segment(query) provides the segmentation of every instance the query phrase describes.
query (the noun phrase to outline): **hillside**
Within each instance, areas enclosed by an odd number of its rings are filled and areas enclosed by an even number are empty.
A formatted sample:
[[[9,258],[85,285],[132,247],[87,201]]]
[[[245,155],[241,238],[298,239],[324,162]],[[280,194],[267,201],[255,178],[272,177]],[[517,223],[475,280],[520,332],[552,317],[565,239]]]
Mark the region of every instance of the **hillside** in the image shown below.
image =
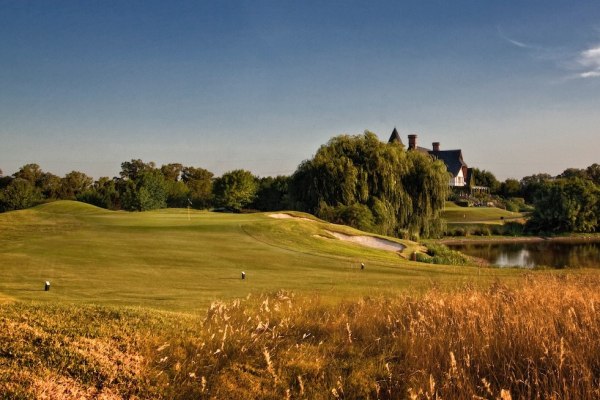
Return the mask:
[[[336,239],[330,232],[338,232],[354,235],[365,234],[347,227],[324,223],[307,214],[289,213],[303,218],[275,219],[266,214],[230,214],[172,209],[140,213],[112,212],[77,202],[60,201],[25,210],[0,215],[0,298],[56,302],[77,302],[110,305],[144,306],[161,309],[190,311],[204,308],[214,299],[235,298],[282,289],[324,295],[332,300],[400,289],[429,287],[433,281],[448,287],[467,281],[488,281],[498,276],[515,275],[515,271],[497,270],[478,270],[468,267],[448,267],[409,262],[404,257],[419,248],[413,242],[401,242],[407,247],[402,254],[370,248]],[[48,279],[51,283],[51,291],[44,292],[42,283]],[[360,263],[366,263],[366,270],[360,271]],[[239,274],[246,271],[246,279],[242,281]]]

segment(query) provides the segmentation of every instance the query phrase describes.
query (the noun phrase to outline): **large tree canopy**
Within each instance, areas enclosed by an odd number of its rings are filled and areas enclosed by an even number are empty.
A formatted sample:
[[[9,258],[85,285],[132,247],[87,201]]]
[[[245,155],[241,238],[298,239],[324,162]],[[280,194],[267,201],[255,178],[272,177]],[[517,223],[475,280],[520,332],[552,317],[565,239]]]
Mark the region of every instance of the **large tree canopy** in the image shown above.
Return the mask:
[[[255,199],[258,188],[258,183],[256,178],[248,171],[239,169],[228,172],[215,180],[213,190],[216,206],[231,208],[236,210],[240,210],[250,203]]]
[[[77,200],[81,201],[101,207],[115,210],[120,208],[120,201],[119,194],[116,183],[117,182],[116,178],[112,179],[108,177],[101,177],[95,182],[91,188],[82,193],[77,196]]]
[[[120,175],[122,179],[134,181],[140,179],[143,173],[153,171],[156,166],[154,162],[145,163],[140,159],[131,159],[133,160],[121,163],[121,170]]]
[[[213,177],[213,173],[205,169],[192,167],[184,167],[182,171],[182,180],[189,189],[190,200],[194,208],[206,208],[210,207],[212,203]]]
[[[123,209],[130,210],[145,211],[167,207],[167,188],[164,175],[160,170],[155,168],[154,162],[146,163],[139,159],[128,162],[123,162],[121,165],[122,169],[120,173],[121,178],[117,183],[117,188],[121,195],[121,205]]]
[[[21,179],[29,181],[33,186],[38,186],[44,174],[44,173],[38,164],[33,163],[27,164],[21,167],[13,176],[17,179]]]
[[[290,178],[287,176],[278,176],[276,177],[266,177],[258,179],[258,190],[254,201],[251,207],[262,211],[274,211],[278,210],[289,209],[290,207],[288,200],[288,186]]]
[[[484,170],[480,170],[477,168],[473,168],[472,173],[474,176],[475,186],[484,186],[489,188],[490,193],[497,193],[501,186],[501,184],[492,172]]]
[[[318,150],[313,159],[304,161],[293,175],[289,185],[289,192],[295,207],[334,221],[348,223],[363,229],[371,226],[374,231],[384,234],[398,235],[405,231],[412,234],[434,235],[441,229],[440,216],[448,191],[448,175],[445,165],[440,161],[433,160],[430,156],[413,151],[406,152],[401,145],[383,143],[372,132],[366,132],[362,135],[352,136],[344,135],[333,138]]]
[[[15,178],[4,190],[0,191],[0,211],[7,211],[23,209],[30,207],[42,200],[42,199],[39,189],[34,186],[30,181],[22,178]]]
[[[73,171],[65,175],[65,177],[61,180],[60,193],[61,198],[75,200],[79,194],[80,195],[92,187],[93,179],[85,174],[81,172],[77,171]]]
[[[591,181],[577,177],[573,177],[569,179],[558,179],[542,183],[536,193],[534,203],[535,209],[528,223],[530,230],[556,233],[561,232],[594,232],[600,228],[600,188]]]

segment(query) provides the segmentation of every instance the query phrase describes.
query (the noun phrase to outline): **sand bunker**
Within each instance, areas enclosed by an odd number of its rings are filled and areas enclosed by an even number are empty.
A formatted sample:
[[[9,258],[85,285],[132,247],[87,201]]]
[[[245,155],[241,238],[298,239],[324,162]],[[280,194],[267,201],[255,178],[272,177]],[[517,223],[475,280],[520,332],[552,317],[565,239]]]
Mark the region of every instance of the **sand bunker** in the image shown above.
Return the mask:
[[[269,214],[268,216],[272,218],[281,219],[296,219],[308,221],[312,222],[316,222],[314,220],[307,218],[301,217],[297,217],[289,214],[281,213],[276,213],[274,214]]]
[[[404,250],[405,246],[401,244],[384,239],[370,236],[356,236],[348,235],[336,232],[328,231],[328,233],[340,240],[349,241],[363,246],[389,251],[393,251],[395,252]]]
[[[358,236],[348,235],[337,232],[327,231],[331,235],[340,240],[347,241],[367,247],[396,252],[404,250],[405,246],[399,243],[377,237],[369,236]],[[317,221],[307,218],[294,216],[289,214],[281,213],[268,214],[269,217],[279,219],[295,219],[304,220],[312,222],[316,222]],[[316,235],[318,237],[325,238],[324,236]]]

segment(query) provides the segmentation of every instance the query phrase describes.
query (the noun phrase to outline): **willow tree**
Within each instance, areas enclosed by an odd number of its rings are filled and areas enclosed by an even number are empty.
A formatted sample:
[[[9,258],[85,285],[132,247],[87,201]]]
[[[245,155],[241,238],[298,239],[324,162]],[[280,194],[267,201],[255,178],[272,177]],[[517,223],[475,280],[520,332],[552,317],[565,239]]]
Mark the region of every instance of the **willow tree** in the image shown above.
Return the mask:
[[[409,170],[402,178],[404,186],[413,203],[413,205],[408,223],[408,228],[410,232],[417,232],[427,237],[436,235],[442,232],[443,228],[440,215],[449,192],[449,174],[445,165],[442,161],[437,160],[433,160],[431,156],[417,151],[409,151],[407,154]]]
[[[363,135],[351,136],[345,135],[334,137],[326,144],[320,147],[314,157],[301,163],[291,179],[289,190],[291,198],[295,207],[318,215],[334,222],[345,222],[363,228],[369,226],[375,232],[391,235],[398,235],[402,233],[430,235],[436,234],[440,227],[440,213],[448,192],[448,174],[443,163],[416,152],[407,152],[402,145],[382,143],[373,133],[367,131]],[[357,222],[357,215],[362,219]]]

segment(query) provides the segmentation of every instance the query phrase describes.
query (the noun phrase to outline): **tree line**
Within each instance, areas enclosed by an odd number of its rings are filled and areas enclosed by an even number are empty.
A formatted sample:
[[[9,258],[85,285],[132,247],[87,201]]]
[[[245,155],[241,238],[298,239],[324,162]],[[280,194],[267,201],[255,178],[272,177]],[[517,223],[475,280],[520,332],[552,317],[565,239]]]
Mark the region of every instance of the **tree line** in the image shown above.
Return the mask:
[[[533,206],[533,210],[527,222],[526,229],[533,233],[589,232],[600,232],[600,165],[595,163],[584,169],[568,168],[556,176],[545,173],[536,174],[524,177],[520,180],[508,179],[500,183],[491,172],[474,170],[476,185],[487,186],[492,194],[498,195],[508,199],[520,199]]]
[[[62,199],[78,200],[111,210],[144,211],[168,207],[187,207],[235,211],[250,209],[262,211],[295,210],[308,212],[331,222],[346,224],[367,231],[400,237],[436,236],[444,232],[441,212],[450,193],[448,183],[449,175],[444,163],[420,152],[406,150],[400,143],[382,143],[375,134],[368,131],[361,135],[343,135],[335,137],[319,148],[313,158],[303,161],[291,176],[259,177],[244,169],[229,171],[218,177],[206,169],[173,163],[160,166],[137,159],[123,162],[118,177],[102,177],[96,180],[79,171],[73,171],[62,177],[43,171],[38,164],[26,164],[11,176],[3,176],[0,169],[0,212],[27,208],[41,202]],[[521,180],[509,179],[500,183],[490,171],[473,169],[476,185],[488,187],[491,193],[504,198],[508,205],[515,200],[535,206],[526,226],[533,232],[600,232],[600,165],[594,164],[585,169],[570,168],[557,176],[538,174],[525,177]]]
[[[38,164],[26,164],[11,176],[3,176],[0,169],[0,211],[9,211],[27,208],[45,201],[60,200],[77,200],[111,210],[144,211],[169,207],[192,207],[196,209],[219,208],[238,210],[248,207],[263,211],[270,210],[279,210],[287,206],[284,196],[287,192],[288,177],[273,177],[259,178],[244,170],[234,170],[215,178],[213,173],[205,169],[172,163],[157,167],[154,162],[145,162],[139,159],[122,162],[119,177],[102,177],[96,180],[79,171],[73,171],[62,177],[43,171]]]
[[[143,211],[169,207],[215,208],[235,211],[245,208],[267,211],[289,209],[309,212],[332,222],[344,223],[358,228],[389,235],[432,235],[441,232],[440,213],[448,193],[448,174],[443,163],[417,152],[407,152],[403,145],[383,143],[372,133],[367,131],[363,135],[334,137],[319,149],[314,157],[301,163],[293,175],[258,178],[245,169],[233,170],[217,178],[208,170],[175,163],[160,166],[137,159],[121,163],[120,175],[113,178],[105,177],[95,180],[80,171],[73,171],[62,177],[43,171],[38,164],[26,164],[11,176],[0,176],[0,210],[6,211],[26,208],[41,202],[57,199],[78,200],[111,210]]]

